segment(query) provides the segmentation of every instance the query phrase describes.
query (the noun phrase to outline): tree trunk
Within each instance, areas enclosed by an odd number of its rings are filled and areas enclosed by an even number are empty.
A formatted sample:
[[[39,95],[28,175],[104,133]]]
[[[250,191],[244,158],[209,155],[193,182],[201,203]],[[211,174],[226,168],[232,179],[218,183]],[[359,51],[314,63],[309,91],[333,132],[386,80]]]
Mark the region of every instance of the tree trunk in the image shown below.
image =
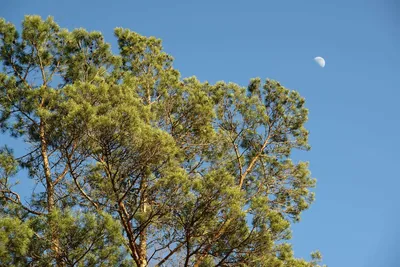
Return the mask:
[[[147,266],[147,230],[146,228],[148,227],[145,227],[141,230],[140,235],[140,242],[139,246],[140,250],[140,263],[139,267],[143,267]],[[143,197],[143,202],[141,206],[141,212],[145,214],[147,214],[146,213],[148,209],[147,199],[145,195]],[[146,221],[142,222],[145,223],[145,222]]]
[[[51,176],[50,166],[47,153],[47,146],[45,130],[45,124],[41,119],[40,124],[40,132],[41,150],[41,154],[43,161],[43,165],[46,181],[47,205],[47,210],[49,214],[55,210],[54,187],[53,182]],[[48,216],[48,224],[50,228],[51,234],[51,249],[55,256],[57,266],[64,266],[61,256],[58,236],[56,228],[56,222],[53,221],[52,216]]]

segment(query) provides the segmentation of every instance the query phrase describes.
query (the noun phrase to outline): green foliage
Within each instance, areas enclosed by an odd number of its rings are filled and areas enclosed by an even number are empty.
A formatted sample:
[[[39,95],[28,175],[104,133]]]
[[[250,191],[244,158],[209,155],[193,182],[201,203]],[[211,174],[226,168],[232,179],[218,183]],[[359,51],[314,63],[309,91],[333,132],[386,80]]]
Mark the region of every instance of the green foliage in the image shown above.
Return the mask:
[[[4,217],[0,219],[0,265],[5,266],[23,266],[27,263],[26,258],[27,257],[29,244],[33,235],[33,231],[30,228],[28,223],[20,221],[18,218]]]
[[[140,35],[127,29],[116,28],[114,32],[118,42],[119,54],[114,55],[100,33],[77,29],[71,32],[58,26],[51,17],[43,21],[39,16],[25,16],[20,35],[12,24],[0,18],[0,59],[4,70],[0,74],[0,129],[29,144],[28,155],[15,159],[10,148],[0,150],[0,213],[5,216],[0,222],[4,230],[0,237],[0,262],[22,266],[29,263],[38,266],[164,266],[168,264],[188,266],[318,266],[321,256],[315,252],[309,261],[295,258],[290,244],[291,224],[300,220],[301,213],[313,202],[315,182],[305,162],[293,162],[290,158],[293,149],[309,150],[308,133],[304,126],[308,115],[304,100],[299,94],[272,80],[251,79],[248,87],[222,82],[214,84],[199,81],[194,77],[181,79],[179,72],[173,68],[173,58],[163,51],[161,40]],[[27,169],[29,178],[40,185],[25,204],[14,190],[15,178],[21,168]],[[16,233],[12,225],[20,225],[21,231]]]
[[[2,148],[0,148],[0,178],[3,184],[7,183],[4,180],[15,175],[17,172],[18,164],[14,157],[13,156],[13,151],[9,148],[6,146]]]
[[[51,237],[52,233],[47,224],[48,220],[47,216],[51,216],[53,220],[57,221],[57,227],[58,239],[63,262],[68,266],[119,266],[130,263],[126,259],[127,254],[126,249],[123,245],[123,238],[121,234],[119,223],[107,214],[97,214],[66,210],[62,212],[55,211],[45,217],[37,217],[31,220],[30,224],[32,229],[38,234],[33,237],[30,243],[30,249],[28,255],[32,258],[32,262],[38,266],[54,266],[54,256],[48,251],[51,251]]]

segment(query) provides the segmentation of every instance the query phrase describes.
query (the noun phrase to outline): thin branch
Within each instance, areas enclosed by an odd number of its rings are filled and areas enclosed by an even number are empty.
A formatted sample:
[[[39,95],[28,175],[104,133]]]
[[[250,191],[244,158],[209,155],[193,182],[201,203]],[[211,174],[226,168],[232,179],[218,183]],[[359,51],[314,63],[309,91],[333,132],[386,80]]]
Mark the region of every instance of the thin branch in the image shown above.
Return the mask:
[[[242,188],[243,183],[246,177],[252,170],[254,166],[257,161],[268,144],[269,141],[271,137],[270,131],[268,135],[268,136],[264,142],[260,150],[253,158],[245,172],[241,175],[239,183],[239,188]]]
[[[3,194],[3,196],[5,199],[10,201],[18,205],[30,213],[37,215],[43,215],[43,213],[36,211],[33,210],[29,208],[22,204],[19,194],[16,193],[10,190],[0,190]],[[14,195],[17,200],[14,199],[6,195],[7,193],[10,194]]]
[[[165,257],[159,262],[154,266],[158,267],[162,265],[160,264],[163,264],[165,262],[176,252],[185,244],[183,243],[181,243],[174,249]]]
[[[241,242],[236,246],[232,247],[224,257],[217,263],[216,267],[218,266],[222,266],[222,264],[229,256],[234,250],[238,248],[250,238],[255,228],[256,227],[252,227],[252,229],[247,237]]]
[[[43,85],[46,86],[47,84],[46,76],[42,61],[41,57],[39,53],[39,51],[36,45],[36,43],[32,42],[33,47],[36,49],[37,59],[38,57],[40,67],[41,75],[42,75]]]
[[[71,175],[75,184],[82,195],[98,210],[99,208],[98,204],[94,202],[90,196],[84,191],[77,180],[77,178],[75,174],[71,164],[70,159],[67,159],[67,165],[69,169]]]
[[[68,172],[69,166],[70,165],[66,164],[64,169],[63,171],[56,179],[53,183],[54,186],[58,184],[65,176]],[[74,142],[71,149],[71,152],[68,156],[68,150],[67,153],[67,161],[70,162],[70,160],[75,150],[76,146],[76,142]]]

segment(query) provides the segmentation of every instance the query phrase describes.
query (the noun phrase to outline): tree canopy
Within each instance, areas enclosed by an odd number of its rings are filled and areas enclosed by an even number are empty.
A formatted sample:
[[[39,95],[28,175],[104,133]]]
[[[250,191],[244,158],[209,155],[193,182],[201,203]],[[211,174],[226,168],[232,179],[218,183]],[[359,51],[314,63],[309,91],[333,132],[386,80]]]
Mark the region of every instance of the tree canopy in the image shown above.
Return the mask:
[[[313,202],[315,181],[311,176],[306,162],[295,162],[290,159],[293,149],[309,150],[308,132],[304,126],[308,113],[304,100],[298,92],[286,88],[274,80],[255,78],[245,87],[233,83],[219,82],[212,84],[200,81],[194,77],[182,78],[173,65],[173,58],[165,52],[159,39],[143,36],[128,29],[116,28],[114,32],[118,42],[118,53],[113,53],[100,32],[89,32],[81,28],[70,31],[60,28],[51,17],[44,20],[38,16],[26,16],[19,32],[13,24],[0,19],[0,58],[3,69],[0,74],[0,129],[19,140],[27,150],[26,155],[16,158],[11,147],[3,146],[0,151],[0,265],[20,266],[246,266],[305,267],[318,266],[321,259],[319,252],[312,253],[310,260],[295,258],[290,242],[291,224],[300,220],[300,215]],[[24,184],[29,178],[36,184],[26,202],[14,188],[17,180]]]

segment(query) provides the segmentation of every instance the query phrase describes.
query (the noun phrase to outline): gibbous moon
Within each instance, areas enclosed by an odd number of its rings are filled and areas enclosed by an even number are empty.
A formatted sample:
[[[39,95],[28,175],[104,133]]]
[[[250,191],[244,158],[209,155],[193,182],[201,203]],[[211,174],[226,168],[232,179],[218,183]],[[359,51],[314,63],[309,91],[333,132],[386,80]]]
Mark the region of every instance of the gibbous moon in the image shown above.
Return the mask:
[[[321,57],[315,57],[314,60],[319,66],[323,68],[325,65],[325,60]]]

